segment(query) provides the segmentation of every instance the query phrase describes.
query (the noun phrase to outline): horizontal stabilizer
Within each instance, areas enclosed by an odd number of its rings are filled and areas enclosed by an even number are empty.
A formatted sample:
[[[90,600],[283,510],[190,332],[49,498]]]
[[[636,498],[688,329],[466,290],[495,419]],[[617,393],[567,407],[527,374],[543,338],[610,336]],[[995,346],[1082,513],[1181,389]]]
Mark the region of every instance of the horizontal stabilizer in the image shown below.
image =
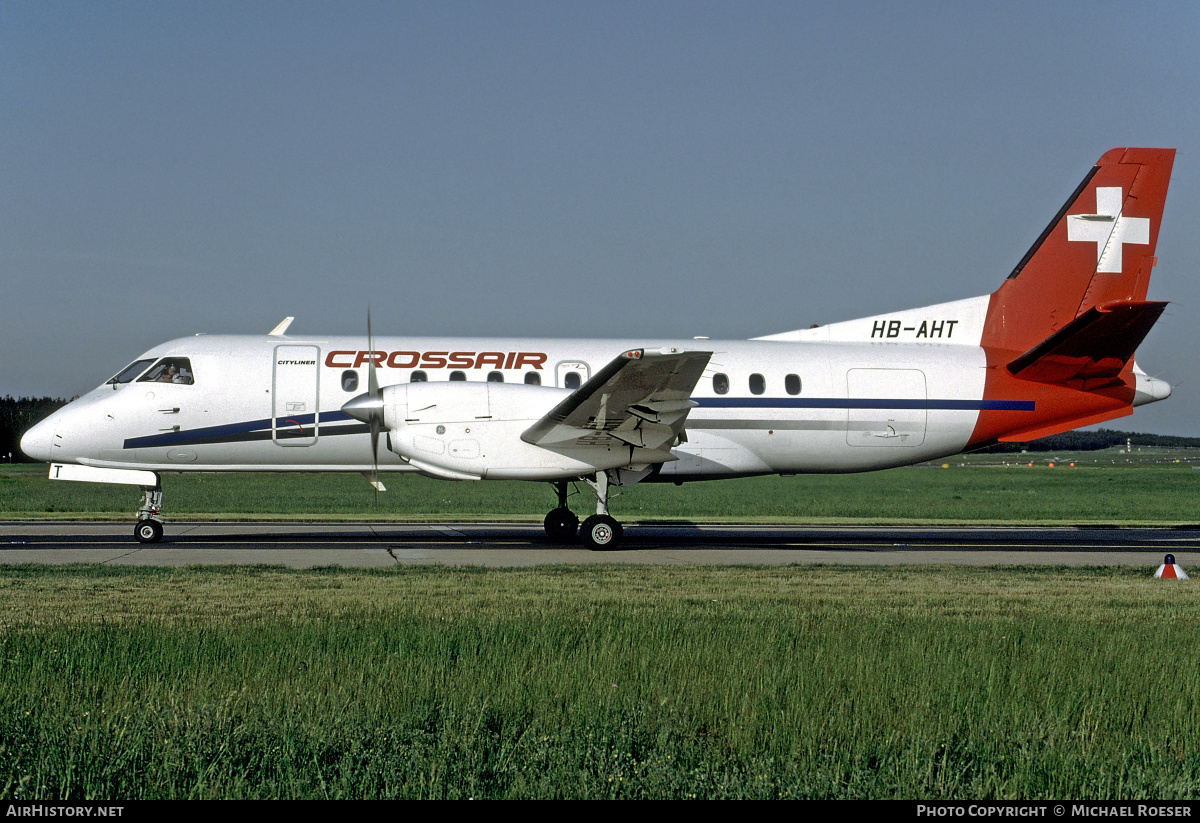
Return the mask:
[[[1007,369],[1018,378],[1039,382],[1061,384],[1077,381],[1099,381],[1099,385],[1088,385],[1087,388],[1098,388],[1107,382],[1115,381],[1131,360],[1137,348],[1166,307],[1166,302],[1147,301],[1114,303],[1089,309],[1009,364]]]

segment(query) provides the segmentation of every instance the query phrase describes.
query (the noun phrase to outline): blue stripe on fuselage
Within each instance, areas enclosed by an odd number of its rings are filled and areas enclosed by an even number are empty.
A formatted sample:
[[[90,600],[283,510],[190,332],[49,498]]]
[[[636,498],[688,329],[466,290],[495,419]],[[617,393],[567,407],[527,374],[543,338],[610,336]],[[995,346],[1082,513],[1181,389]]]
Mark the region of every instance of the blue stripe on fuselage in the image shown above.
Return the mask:
[[[794,408],[831,409],[920,409],[986,411],[1034,411],[1035,401],[904,399],[855,399],[833,398],[719,398],[691,398],[701,408]]]
[[[140,448],[263,440],[270,439],[272,434],[272,420],[268,418],[259,420],[173,432],[126,439],[123,448]],[[290,429],[297,424],[302,427],[314,425],[316,414],[302,414],[276,418],[276,428],[282,430]],[[321,424],[351,420],[349,416],[340,411],[320,412]]]
[[[745,409],[878,409],[883,410],[906,409],[1032,412],[1035,408],[1035,401],[987,400],[853,399],[835,398],[774,398],[710,397],[693,399],[700,408]],[[272,438],[272,419],[258,420],[126,439],[123,444],[126,449],[268,440]],[[317,415],[305,414],[277,418],[276,429],[287,430],[297,423],[301,426],[312,425]],[[364,433],[370,430],[363,424],[319,432],[321,436]],[[320,423],[325,424],[352,420],[343,411],[320,412]]]

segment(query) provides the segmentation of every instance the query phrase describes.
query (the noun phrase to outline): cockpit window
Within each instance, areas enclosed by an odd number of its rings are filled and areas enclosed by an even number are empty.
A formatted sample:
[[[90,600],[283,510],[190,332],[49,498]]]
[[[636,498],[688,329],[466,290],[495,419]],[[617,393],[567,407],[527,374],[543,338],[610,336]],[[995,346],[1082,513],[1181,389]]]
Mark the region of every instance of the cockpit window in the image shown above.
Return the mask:
[[[159,360],[138,382],[148,382],[171,383],[189,385],[195,383],[189,358],[170,357]]]
[[[106,382],[113,385],[131,382],[139,376],[153,361],[152,359],[145,359],[133,362],[119,373],[108,381]]]

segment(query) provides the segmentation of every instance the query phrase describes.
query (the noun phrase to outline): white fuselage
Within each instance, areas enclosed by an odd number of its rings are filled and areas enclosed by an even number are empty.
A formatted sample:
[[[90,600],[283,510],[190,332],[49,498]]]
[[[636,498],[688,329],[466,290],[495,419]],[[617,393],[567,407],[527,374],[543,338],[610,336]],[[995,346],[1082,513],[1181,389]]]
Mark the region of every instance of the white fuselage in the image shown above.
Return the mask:
[[[686,437],[657,472],[657,480],[690,480],[776,473],[853,472],[910,464],[961,451],[968,443],[982,407],[986,361],[983,349],[968,342],[865,340],[677,340],[376,338],[370,352],[363,337],[197,336],[170,341],[147,352],[141,359],[182,358],[191,366],[191,384],[139,380],[103,385],[76,400],[29,432],[22,446],[49,462],[156,471],[371,471],[369,436],[363,425],[339,411],[344,403],[367,389],[369,362],[374,358],[381,387],[413,381],[502,381],[507,385],[552,387],[558,391],[531,390],[527,419],[531,422],[621,352],[634,346],[712,352],[708,367],[691,396],[697,404],[686,421]],[[377,458],[379,471],[413,470],[399,455],[380,447]]]

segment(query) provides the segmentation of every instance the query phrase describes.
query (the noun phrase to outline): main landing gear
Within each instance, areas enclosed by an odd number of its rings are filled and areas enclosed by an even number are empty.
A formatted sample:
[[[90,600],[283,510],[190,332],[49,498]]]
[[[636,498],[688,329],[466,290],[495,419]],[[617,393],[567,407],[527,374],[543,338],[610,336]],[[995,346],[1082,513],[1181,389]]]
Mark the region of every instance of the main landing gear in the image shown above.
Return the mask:
[[[559,481],[554,484],[556,488],[558,497],[558,507],[548,513],[544,521],[544,527],[548,537],[555,541],[566,541],[574,538],[578,531],[579,523],[578,517],[567,507],[567,481]]]
[[[163,525],[159,514],[161,510],[163,494],[161,483],[152,487],[142,486],[142,502],[137,514],[138,520],[133,534],[139,543],[157,543],[163,538]]]
[[[546,533],[552,540],[563,541],[573,538],[577,533],[582,544],[593,550],[614,550],[620,542],[623,532],[622,525],[609,515],[607,505],[609,480],[606,472],[600,471],[592,478],[582,478],[592,490],[597,499],[596,514],[585,519],[581,527],[578,519],[566,505],[567,481],[560,481],[555,484],[558,494],[558,506],[547,515],[544,522]]]

